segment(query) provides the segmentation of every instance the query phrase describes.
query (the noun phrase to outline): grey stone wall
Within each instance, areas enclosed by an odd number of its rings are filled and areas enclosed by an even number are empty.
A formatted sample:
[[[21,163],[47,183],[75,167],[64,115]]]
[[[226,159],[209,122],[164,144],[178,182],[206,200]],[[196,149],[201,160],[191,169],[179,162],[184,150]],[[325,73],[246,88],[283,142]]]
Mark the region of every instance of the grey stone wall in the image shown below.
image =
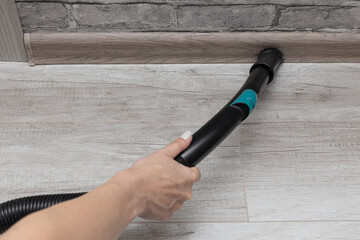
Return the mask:
[[[186,31],[209,32],[246,31],[316,31],[339,32],[359,32],[360,26],[360,0],[272,0],[146,0],[136,0],[130,1],[120,0],[16,0],[24,32],[55,31],[103,31],[107,32],[122,31]]]

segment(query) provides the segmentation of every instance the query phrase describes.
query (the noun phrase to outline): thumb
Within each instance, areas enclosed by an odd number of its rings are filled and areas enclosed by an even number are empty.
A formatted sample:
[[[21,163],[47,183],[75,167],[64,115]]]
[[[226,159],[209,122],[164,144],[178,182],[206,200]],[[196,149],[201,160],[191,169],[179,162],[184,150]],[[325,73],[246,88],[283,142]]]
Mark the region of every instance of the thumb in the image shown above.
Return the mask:
[[[189,131],[185,131],[181,136],[181,137],[175,140],[160,150],[162,152],[166,155],[172,158],[174,158],[180,153],[186,149],[190,144],[192,139],[192,133]]]

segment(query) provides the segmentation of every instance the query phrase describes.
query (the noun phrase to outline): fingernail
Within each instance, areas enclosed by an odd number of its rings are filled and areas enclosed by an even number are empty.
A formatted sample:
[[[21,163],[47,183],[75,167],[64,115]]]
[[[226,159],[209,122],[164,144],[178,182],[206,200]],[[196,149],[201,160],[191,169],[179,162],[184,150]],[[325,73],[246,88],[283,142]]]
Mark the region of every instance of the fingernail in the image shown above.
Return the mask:
[[[180,138],[182,138],[187,141],[192,135],[192,132],[191,131],[187,131],[183,133]]]

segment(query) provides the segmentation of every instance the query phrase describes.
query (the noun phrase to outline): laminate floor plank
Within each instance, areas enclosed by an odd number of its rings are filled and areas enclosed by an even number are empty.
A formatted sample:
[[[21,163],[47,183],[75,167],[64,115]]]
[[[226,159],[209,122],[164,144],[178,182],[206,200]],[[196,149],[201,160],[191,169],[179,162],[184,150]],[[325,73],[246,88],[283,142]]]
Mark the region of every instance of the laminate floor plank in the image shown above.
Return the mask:
[[[241,160],[243,164],[248,208],[250,221],[285,221],[312,220],[316,221],[339,220],[360,220],[360,122],[344,123],[296,123],[292,122],[280,123],[245,124],[240,130],[240,142]]]
[[[331,239],[344,240],[359,240],[360,222],[289,222],[278,222],[256,223],[251,223],[182,223],[176,224],[172,223],[168,224],[163,223],[145,224],[130,224],[123,234],[119,239],[134,240],[139,239],[165,240],[169,239],[173,240],[212,239],[237,240],[277,240],[281,239],[302,240],[308,239],[315,240],[327,240]]]
[[[232,98],[247,78],[250,64],[188,65],[76,65],[27,67],[23,64],[0,63],[1,81],[0,91],[1,117],[0,122],[69,122],[92,121],[110,122],[114,121],[141,122],[200,122],[204,123]],[[277,78],[265,90],[255,110],[246,121],[251,122],[292,121],[357,121],[360,117],[360,101],[359,86],[360,64],[284,64],[280,69]]]

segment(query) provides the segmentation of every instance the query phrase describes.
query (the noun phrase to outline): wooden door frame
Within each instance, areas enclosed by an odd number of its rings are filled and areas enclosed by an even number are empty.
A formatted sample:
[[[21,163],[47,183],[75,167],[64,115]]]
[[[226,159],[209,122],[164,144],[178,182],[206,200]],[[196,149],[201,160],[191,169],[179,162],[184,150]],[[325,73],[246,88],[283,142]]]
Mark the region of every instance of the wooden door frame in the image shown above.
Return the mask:
[[[1,0],[0,3],[0,61],[19,62],[27,62],[27,57],[24,44],[23,32],[20,21],[18,12],[16,7],[15,0]]]

